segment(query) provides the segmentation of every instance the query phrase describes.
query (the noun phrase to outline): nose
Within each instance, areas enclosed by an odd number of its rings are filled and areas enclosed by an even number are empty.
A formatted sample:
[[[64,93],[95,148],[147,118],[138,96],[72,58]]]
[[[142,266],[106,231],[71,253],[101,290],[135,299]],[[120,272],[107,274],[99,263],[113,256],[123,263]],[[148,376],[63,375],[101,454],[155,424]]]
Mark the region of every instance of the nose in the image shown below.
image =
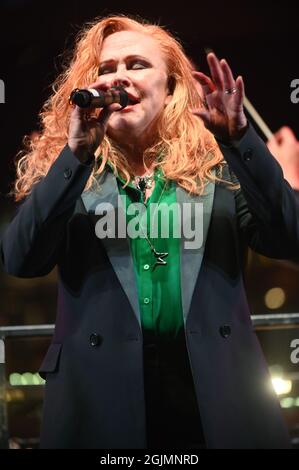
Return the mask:
[[[127,71],[125,68],[119,68],[115,73],[112,79],[112,85],[110,86],[116,86],[129,87],[131,82],[128,76]]]

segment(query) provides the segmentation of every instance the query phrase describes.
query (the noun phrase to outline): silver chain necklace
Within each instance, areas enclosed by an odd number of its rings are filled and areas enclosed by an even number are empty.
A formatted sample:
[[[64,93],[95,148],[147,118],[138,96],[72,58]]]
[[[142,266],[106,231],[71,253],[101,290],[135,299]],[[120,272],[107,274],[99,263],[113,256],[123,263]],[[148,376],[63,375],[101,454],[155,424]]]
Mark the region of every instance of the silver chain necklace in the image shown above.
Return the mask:
[[[157,252],[157,251],[148,237],[146,232],[144,231],[141,222],[140,227],[145,238],[149,245],[151,250],[154,255],[156,260],[152,270],[156,269],[156,266],[163,265],[167,265],[167,261],[163,260],[168,256],[169,252]],[[140,177],[136,177],[135,180],[137,180],[136,187],[142,192],[143,196],[143,202],[145,199],[145,193],[146,189],[148,189],[152,187],[154,180],[153,174],[142,178]],[[154,211],[153,216],[153,221],[158,207],[160,203],[165,189],[167,184],[166,180],[162,190],[157,204]],[[145,182],[139,180],[146,180]]]

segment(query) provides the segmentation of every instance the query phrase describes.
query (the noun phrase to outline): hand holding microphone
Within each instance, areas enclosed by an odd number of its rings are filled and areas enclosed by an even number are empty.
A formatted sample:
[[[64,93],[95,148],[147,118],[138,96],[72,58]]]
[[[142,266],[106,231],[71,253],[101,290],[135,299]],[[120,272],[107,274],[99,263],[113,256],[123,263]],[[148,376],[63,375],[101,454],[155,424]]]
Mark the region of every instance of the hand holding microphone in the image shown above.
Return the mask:
[[[107,128],[108,120],[112,113],[123,109],[129,103],[129,97],[125,90],[121,87],[113,87],[106,91],[94,88],[96,83],[91,85],[89,89],[75,89],[71,94],[69,100],[70,104],[75,105],[70,117],[68,144],[70,148],[77,158],[83,163],[89,160],[103,140]],[[92,117],[87,119],[88,114],[86,110],[91,110],[95,108],[103,108],[98,117]]]

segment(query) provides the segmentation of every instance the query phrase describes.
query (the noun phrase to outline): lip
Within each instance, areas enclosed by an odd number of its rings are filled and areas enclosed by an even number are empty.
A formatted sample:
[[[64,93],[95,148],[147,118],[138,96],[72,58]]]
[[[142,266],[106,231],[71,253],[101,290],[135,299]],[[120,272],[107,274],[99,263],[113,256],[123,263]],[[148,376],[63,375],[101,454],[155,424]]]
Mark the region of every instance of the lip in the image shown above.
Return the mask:
[[[132,94],[127,92],[127,94],[129,99],[129,105],[127,106],[138,104],[140,101],[140,99]],[[131,101],[132,103],[131,105],[130,103]]]
[[[119,111],[123,113],[124,112],[128,112],[134,109],[136,106],[137,105],[140,103],[138,102],[134,104],[130,104],[125,107]]]

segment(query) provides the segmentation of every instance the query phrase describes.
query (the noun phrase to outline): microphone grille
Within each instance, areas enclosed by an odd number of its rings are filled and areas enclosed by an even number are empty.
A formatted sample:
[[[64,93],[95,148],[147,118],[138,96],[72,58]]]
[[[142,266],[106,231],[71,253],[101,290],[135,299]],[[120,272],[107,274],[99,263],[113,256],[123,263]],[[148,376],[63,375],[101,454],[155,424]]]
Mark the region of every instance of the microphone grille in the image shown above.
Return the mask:
[[[86,108],[90,107],[92,99],[92,95],[91,94],[88,90],[82,89],[76,89],[72,91],[72,92],[69,100],[70,104],[75,104],[80,107],[82,108]]]

